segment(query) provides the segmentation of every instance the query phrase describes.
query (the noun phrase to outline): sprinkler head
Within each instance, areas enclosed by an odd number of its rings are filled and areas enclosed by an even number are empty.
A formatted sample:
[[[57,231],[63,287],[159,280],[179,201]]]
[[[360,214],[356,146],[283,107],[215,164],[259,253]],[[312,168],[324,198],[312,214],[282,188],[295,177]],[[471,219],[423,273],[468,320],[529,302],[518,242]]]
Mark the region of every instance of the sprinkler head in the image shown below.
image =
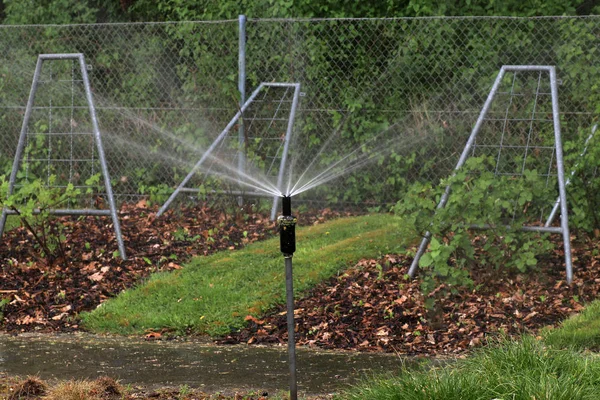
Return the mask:
[[[296,249],[295,228],[297,218],[291,215],[291,196],[282,196],[282,215],[278,217],[278,222],[280,233],[280,249],[285,258],[291,258]]]

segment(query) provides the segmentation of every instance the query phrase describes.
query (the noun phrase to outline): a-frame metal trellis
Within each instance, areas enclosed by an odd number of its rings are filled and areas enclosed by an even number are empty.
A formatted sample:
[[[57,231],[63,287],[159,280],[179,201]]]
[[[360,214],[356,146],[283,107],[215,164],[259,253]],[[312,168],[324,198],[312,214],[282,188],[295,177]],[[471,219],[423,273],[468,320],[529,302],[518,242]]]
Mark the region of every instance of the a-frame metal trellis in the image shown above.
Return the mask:
[[[36,138],[43,138],[47,146],[44,150],[45,158],[33,161],[47,163],[48,179],[48,185],[55,188],[61,185],[52,186],[49,177],[51,173],[51,166],[69,170],[62,175],[68,176],[69,184],[81,175],[73,169],[83,165],[87,167],[86,172],[94,172],[94,164],[99,161],[105,190],[104,195],[109,204],[109,209],[87,208],[68,208],[47,210],[49,213],[57,215],[88,215],[111,216],[121,258],[126,259],[126,253],[122,237],[109,174],[106,162],[86,65],[84,55],[80,53],[71,54],[42,54],[38,57],[28,101],[26,107],[18,144],[9,181],[8,195],[13,194],[17,181],[17,174],[22,164],[24,153],[29,142],[35,142]],[[72,60],[72,69],[69,81],[71,91],[68,95],[71,100],[70,106],[54,105],[51,99],[48,104],[41,107],[35,105],[39,85],[53,81],[51,72],[48,81],[44,81],[42,69],[45,62],[58,60]],[[30,122],[33,112],[41,109],[46,113],[50,121],[42,132],[34,130],[30,132]],[[86,157],[74,157],[74,143],[82,142],[81,138],[92,144],[90,149],[91,155]],[[66,141],[70,147],[70,155],[55,154],[58,150],[51,148],[53,142]],[[82,84],[85,95],[86,106],[76,106],[74,102],[75,94],[81,94],[80,90],[75,89],[75,82]],[[4,206],[0,220],[0,236],[2,235],[8,215],[19,213]],[[66,117],[66,124],[52,123],[53,114],[56,120],[62,109],[69,108],[71,115]],[[75,108],[82,109],[83,114],[74,116],[73,112]],[[77,122],[78,117],[90,119],[84,124]],[[78,63],[80,76],[76,76],[76,67]],[[81,140],[75,141],[75,135]],[[53,127],[59,131],[53,131]]]
[[[226,164],[236,165],[239,172],[231,171],[221,172],[221,177],[224,173],[233,176],[238,174],[241,183],[251,178],[245,169],[247,161],[243,151],[249,144],[244,141],[251,137],[244,138],[232,135],[230,131],[238,123],[244,124],[245,136],[252,136],[253,126],[264,125],[261,129],[268,131],[274,127],[276,122],[286,122],[285,128],[285,134],[278,133],[269,140],[278,142],[277,156],[271,154],[271,167],[276,158],[280,158],[275,187],[277,191],[282,192],[284,176],[292,134],[297,106],[299,101],[300,83],[269,83],[263,82],[254,90],[235,115],[202,155],[179,185],[159,210],[157,216],[162,215],[181,192],[198,192],[198,189],[185,187],[204,164],[216,161],[222,161]],[[234,151],[238,162],[220,160],[218,153],[223,146],[228,147],[225,143],[226,138],[233,141],[232,147],[238,147]],[[273,204],[271,212],[271,219],[275,218],[278,203],[280,196],[273,196]],[[269,91],[281,89],[283,94],[272,99],[264,97]],[[273,109],[263,113],[257,110],[250,110],[254,106],[258,107],[262,102]],[[211,174],[211,166],[206,166],[206,173]],[[265,194],[257,193],[248,193],[259,196],[265,196]],[[260,140],[265,138],[255,138]]]
[[[571,248],[568,221],[568,211],[566,197],[562,142],[561,133],[556,71],[554,66],[542,66],[530,65],[510,66],[506,65],[501,67],[499,72],[456,166],[455,171],[461,168],[478,145],[476,141],[483,124],[487,119],[487,115],[499,91],[500,86],[507,72],[519,73],[538,72],[537,88],[534,95],[535,99],[527,122],[530,126],[527,140],[524,146],[513,146],[503,145],[504,133],[510,111],[520,107],[512,103],[515,93],[507,93],[510,97],[503,120],[503,134],[499,144],[486,147],[495,147],[499,161],[501,152],[511,147],[517,147],[524,152],[523,169],[528,155],[537,151],[550,149],[555,157],[556,169],[556,175],[559,193],[556,205],[560,210],[560,226],[556,227],[550,226],[555,212],[549,217],[546,224],[522,226],[522,231],[558,233],[562,234],[564,247],[567,282],[571,283],[573,278]],[[531,134],[531,128],[542,119],[552,123],[554,134],[554,146],[550,148],[541,146],[536,149],[530,144]],[[422,240],[409,270],[409,274],[412,278],[417,270],[420,258],[424,253],[431,239],[431,234],[428,230]],[[551,95],[551,110],[547,110],[552,116],[551,121],[545,116],[538,119],[537,114],[541,114],[540,110],[536,110],[538,97]],[[447,186],[437,206],[438,209],[445,207],[450,195],[450,186]],[[550,93],[543,93],[540,89],[543,74],[548,74]],[[498,164],[495,171],[498,172]],[[551,176],[549,171],[547,177]]]

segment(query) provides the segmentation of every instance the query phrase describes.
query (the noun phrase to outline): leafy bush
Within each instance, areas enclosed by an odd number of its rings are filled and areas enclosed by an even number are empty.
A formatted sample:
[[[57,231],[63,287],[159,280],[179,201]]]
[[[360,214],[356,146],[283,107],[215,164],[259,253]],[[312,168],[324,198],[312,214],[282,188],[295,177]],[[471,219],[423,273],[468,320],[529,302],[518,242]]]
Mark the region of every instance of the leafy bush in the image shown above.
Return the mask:
[[[61,260],[66,260],[67,250],[64,244],[65,238],[63,225],[56,222],[55,216],[50,211],[54,209],[71,207],[76,205],[81,195],[81,189],[75,188],[73,184],[69,183],[63,188],[55,187],[56,175],[51,175],[48,180],[34,179],[23,182],[13,194],[7,196],[9,183],[4,176],[0,176],[0,206],[13,211],[19,219],[21,224],[32,236],[34,242],[33,249],[38,253],[33,255],[43,261],[49,266]],[[99,182],[99,175],[94,175],[86,181],[88,195],[92,193],[92,188]]]
[[[456,287],[473,285],[469,273],[477,268],[500,271],[517,271],[524,272],[536,266],[539,256],[551,250],[552,246],[547,239],[547,234],[520,231],[520,226],[533,223],[531,215],[539,215],[544,206],[554,203],[551,192],[535,170],[526,170],[522,176],[496,176],[490,168],[496,161],[490,157],[477,157],[468,159],[463,168],[450,178],[443,180],[440,186],[434,187],[430,184],[414,184],[405,197],[393,207],[393,211],[400,215],[423,235],[428,231],[432,234],[430,248],[420,259],[419,266],[423,271],[422,291],[428,295],[443,285],[443,293],[456,291]],[[437,209],[437,205],[447,185],[451,190],[445,207]],[[482,231],[470,229],[476,226],[490,228]],[[430,299],[429,306],[434,305]]]

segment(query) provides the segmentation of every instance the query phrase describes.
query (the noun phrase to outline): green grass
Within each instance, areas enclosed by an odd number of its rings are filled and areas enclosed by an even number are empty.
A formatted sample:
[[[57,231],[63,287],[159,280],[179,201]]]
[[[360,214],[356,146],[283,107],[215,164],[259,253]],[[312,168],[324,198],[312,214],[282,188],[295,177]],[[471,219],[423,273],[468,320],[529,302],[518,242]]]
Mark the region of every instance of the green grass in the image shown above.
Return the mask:
[[[600,349],[600,301],[596,300],[588,305],[581,313],[566,320],[562,323],[559,329],[548,330],[544,334],[545,342],[550,345],[557,347],[564,348],[585,349],[597,351]]]
[[[4,232],[7,232],[20,226],[20,219],[16,216],[12,215],[8,215],[6,221],[5,225]]]
[[[272,306],[285,302],[284,260],[279,250],[279,237],[253,244],[241,250],[221,252],[212,256],[195,258],[182,270],[152,275],[147,282],[108,301],[95,311],[82,315],[84,326],[92,331],[125,334],[141,333],[149,329],[165,328],[179,332],[190,331],[201,334],[221,335],[244,325],[244,319],[248,314],[258,317]],[[389,215],[377,215],[339,219],[323,224],[297,229],[297,251],[293,259],[295,291],[296,295],[337,273],[363,258],[372,258],[390,252],[402,251],[401,227],[397,219]]]
[[[341,394],[337,399],[352,400],[366,399],[381,400],[490,400],[494,399],[515,400],[550,399],[555,400],[583,400],[600,398],[600,361],[597,356],[585,355],[570,349],[558,349],[546,346],[543,342],[528,336],[519,341],[504,341],[498,345],[485,347],[468,358],[440,368],[402,371],[398,376],[374,378]]]

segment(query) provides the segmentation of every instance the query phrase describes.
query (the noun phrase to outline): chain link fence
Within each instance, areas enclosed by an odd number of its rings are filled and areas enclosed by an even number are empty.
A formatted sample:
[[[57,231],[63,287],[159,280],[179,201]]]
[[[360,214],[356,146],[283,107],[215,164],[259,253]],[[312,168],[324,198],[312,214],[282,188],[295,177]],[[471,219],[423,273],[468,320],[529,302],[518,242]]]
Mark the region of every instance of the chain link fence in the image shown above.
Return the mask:
[[[501,65],[555,65],[560,82],[559,93],[567,172],[575,162],[598,115],[600,71],[597,61],[600,38],[600,17],[498,18],[459,18],[280,20],[249,19],[245,24],[245,80],[247,95],[262,82],[300,82],[302,93],[290,154],[296,174],[318,175],[334,164],[338,170],[330,170],[331,179],[299,195],[302,200],[338,207],[350,204],[367,207],[396,202],[411,181],[436,181],[449,175],[456,163]],[[83,53],[87,63],[114,191],[120,201],[144,195],[166,198],[239,109],[238,78],[240,74],[240,25],[237,20],[208,22],[106,24],[55,26],[0,26],[0,167],[5,174],[10,172],[38,54],[59,53]],[[39,119],[58,118],[50,112]]]

